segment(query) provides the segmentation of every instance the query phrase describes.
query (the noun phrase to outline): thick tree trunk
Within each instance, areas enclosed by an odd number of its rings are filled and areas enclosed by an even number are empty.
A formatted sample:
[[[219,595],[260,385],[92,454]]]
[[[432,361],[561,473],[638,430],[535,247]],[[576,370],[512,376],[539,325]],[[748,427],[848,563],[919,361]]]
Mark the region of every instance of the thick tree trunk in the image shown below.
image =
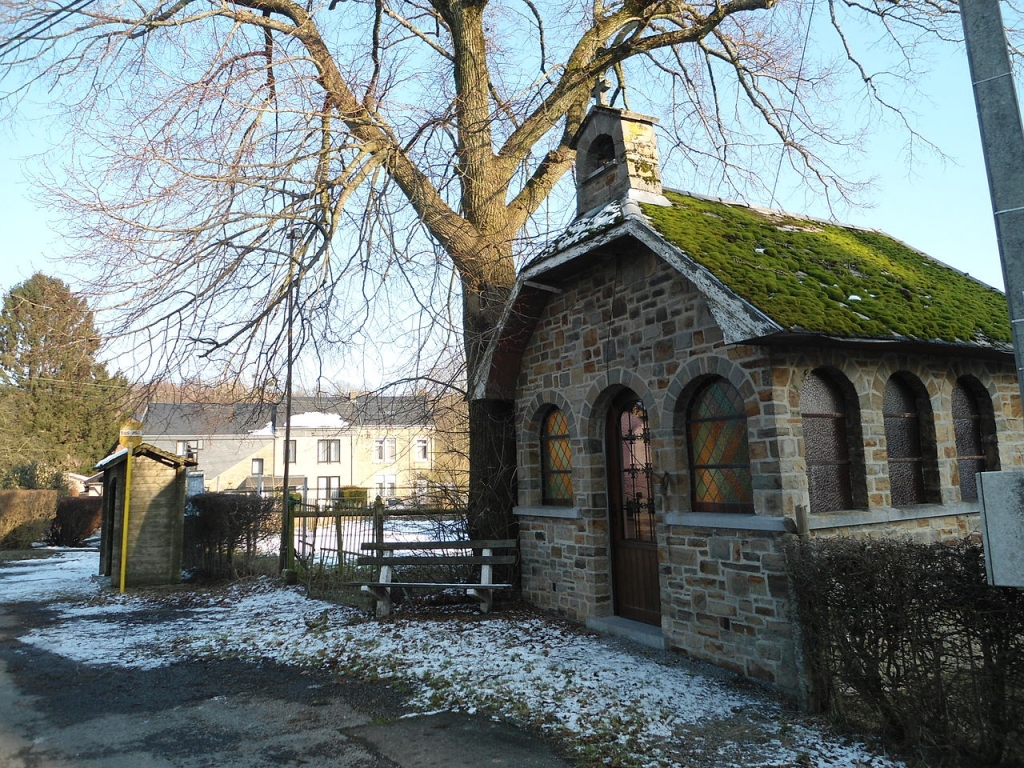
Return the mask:
[[[489,400],[474,401],[469,402],[470,471],[469,524],[471,535],[477,538],[514,538],[517,530],[512,509],[518,497],[515,485],[516,453],[514,402]],[[501,277],[499,285],[464,280],[463,318],[469,390],[474,391],[473,383],[488,375],[482,364],[484,352],[497,327],[505,301],[510,294],[514,274],[510,268]],[[498,257],[495,253],[494,264],[511,264],[511,256]]]
[[[516,524],[512,509],[516,502],[515,475],[516,471],[515,410],[512,401],[478,400],[469,403],[470,455],[470,498],[469,519],[470,533],[473,538],[515,538],[517,531]]]

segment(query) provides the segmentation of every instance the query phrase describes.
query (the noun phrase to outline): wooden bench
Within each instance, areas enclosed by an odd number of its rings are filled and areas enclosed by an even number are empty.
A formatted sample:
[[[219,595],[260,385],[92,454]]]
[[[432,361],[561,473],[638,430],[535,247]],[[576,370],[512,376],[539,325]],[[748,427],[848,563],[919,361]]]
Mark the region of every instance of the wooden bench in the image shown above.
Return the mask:
[[[481,613],[488,613],[492,607],[494,590],[510,588],[514,585],[493,582],[493,567],[497,565],[514,565],[518,559],[516,554],[494,554],[495,550],[516,550],[516,540],[478,540],[474,541],[451,541],[369,542],[361,544],[361,550],[371,550],[377,553],[372,556],[358,556],[358,564],[380,566],[379,580],[375,582],[356,582],[363,592],[373,595],[376,600],[376,617],[387,617],[392,608],[392,590],[397,588],[408,589],[463,589],[481,603]],[[462,565],[480,566],[479,583],[407,582],[400,580],[402,570],[408,566],[437,566]],[[422,554],[430,551],[438,554]],[[400,552],[417,554],[396,554]]]

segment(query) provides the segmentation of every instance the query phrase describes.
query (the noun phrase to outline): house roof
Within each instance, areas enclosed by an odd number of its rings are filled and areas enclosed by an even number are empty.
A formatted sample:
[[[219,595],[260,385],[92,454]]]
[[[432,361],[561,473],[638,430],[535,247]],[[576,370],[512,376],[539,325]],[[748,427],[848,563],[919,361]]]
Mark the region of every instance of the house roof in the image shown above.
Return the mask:
[[[727,343],[766,343],[814,337],[821,343],[858,343],[941,346],[979,354],[1012,354],[1012,339],[1006,302],[1003,293],[914,249],[884,233],[703,196],[665,190],[670,206],[639,204],[627,200],[612,202],[592,215],[576,221],[539,256],[523,267],[506,310],[499,335],[489,349],[489,377],[474,388],[474,397],[511,397],[523,349],[547,300],[564,280],[578,274],[596,259],[641,243],[686,277],[703,294]]]
[[[150,403],[145,415],[143,431],[148,436],[204,436],[260,434],[272,437],[276,425],[284,425],[284,406],[274,404]],[[292,428],[319,428],[344,429],[354,426],[411,426],[431,424],[432,418],[427,398],[420,396],[392,396],[359,395],[355,397],[295,397],[292,401]]]

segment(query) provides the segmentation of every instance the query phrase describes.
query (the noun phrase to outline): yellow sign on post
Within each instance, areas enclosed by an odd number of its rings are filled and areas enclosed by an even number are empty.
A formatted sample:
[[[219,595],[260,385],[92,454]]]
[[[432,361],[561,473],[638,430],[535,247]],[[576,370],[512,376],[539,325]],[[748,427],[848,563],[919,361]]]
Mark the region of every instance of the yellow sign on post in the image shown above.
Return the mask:
[[[122,424],[119,436],[119,446],[122,448],[134,448],[141,444],[143,435],[141,422],[134,419],[130,419]]]

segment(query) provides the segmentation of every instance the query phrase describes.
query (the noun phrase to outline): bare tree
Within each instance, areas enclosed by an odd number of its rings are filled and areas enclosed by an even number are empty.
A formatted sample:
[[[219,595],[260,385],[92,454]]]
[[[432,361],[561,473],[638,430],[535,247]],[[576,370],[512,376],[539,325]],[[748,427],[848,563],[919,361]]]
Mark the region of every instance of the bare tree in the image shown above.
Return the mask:
[[[738,187],[765,178],[779,156],[826,195],[843,198],[853,189],[829,159],[857,142],[859,128],[835,104],[838,92],[848,103],[855,82],[866,122],[885,112],[903,121],[894,90],[914,81],[915,47],[923,38],[952,39],[958,26],[953,0],[708,0],[629,0],[539,3],[527,0],[277,0],[0,0],[0,56],[10,107],[39,85],[71,121],[77,153],[55,184],[87,266],[100,269],[94,288],[117,317],[119,332],[136,334],[135,356],[180,372],[195,370],[200,358],[272,388],[278,379],[287,296],[296,299],[304,348],[322,356],[390,326],[405,345],[382,357],[440,355],[453,338],[461,338],[467,379],[480,376],[480,358],[514,280],[517,264],[540,233],[566,220],[544,206],[575,160],[571,144],[598,78],[616,72],[618,98],[629,97],[661,117],[683,163],[716,167],[721,182]],[[509,403],[475,402],[469,409],[477,533],[503,533],[512,501],[512,411]],[[866,21],[895,50],[890,69],[869,69],[859,58],[843,24]],[[829,29],[839,42],[837,56],[825,56],[818,35]]]

